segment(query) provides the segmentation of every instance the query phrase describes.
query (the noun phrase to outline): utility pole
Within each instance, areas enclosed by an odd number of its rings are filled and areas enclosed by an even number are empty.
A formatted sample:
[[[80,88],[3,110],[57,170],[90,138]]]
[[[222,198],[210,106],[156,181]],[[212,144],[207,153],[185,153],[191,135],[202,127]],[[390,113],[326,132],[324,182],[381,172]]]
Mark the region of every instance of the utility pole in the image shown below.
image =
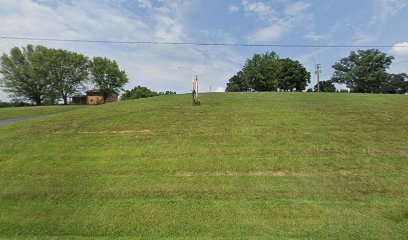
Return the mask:
[[[315,73],[317,74],[317,92],[320,92],[320,73],[322,73],[321,68],[321,64],[316,64],[316,69]]]

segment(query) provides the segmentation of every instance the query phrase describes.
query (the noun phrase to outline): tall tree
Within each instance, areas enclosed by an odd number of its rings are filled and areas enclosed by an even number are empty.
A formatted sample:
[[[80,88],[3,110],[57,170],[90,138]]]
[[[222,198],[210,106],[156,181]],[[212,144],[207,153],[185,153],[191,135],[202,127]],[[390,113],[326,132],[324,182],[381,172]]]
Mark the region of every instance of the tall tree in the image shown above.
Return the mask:
[[[301,91],[305,89],[310,80],[310,73],[297,61],[292,60],[288,58],[284,59],[280,59],[278,55],[274,52],[267,52],[264,54],[255,54],[251,59],[247,59],[241,71],[240,71],[230,79],[227,85],[226,91],[276,91],[279,89],[286,91]]]
[[[311,75],[302,65],[299,61],[292,60],[292,59],[287,58],[285,59],[280,59],[278,62],[278,69],[276,74],[278,84],[278,88],[285,91],[297,91],[299,92],[305,90],[307,86],[310,81]]]
[[[113,91],[119,92],[122,88],[128,81],[127,75],[126,75],[125,71],[119,69],[119,67],[116,61],[112,61],[106,58],[98,57],[94,57],[90,64],[91,81],[95,84],[105,103],[106,100]]]
[[[278,81],[276,77],[276,72],[278,68],[278,62],[279,56],[274,52],[267,52],[264,54],[255,54],[252,59],[248,59],[244,65],[242,70],[244,79],[246,79],[250,88],[256,91],[276,91],[278,87]]]
[[[64,105],[68,103],[68,96],[78,92],[79,89],[84,89],[84,83],[87,78],[88,74],[88,58],[80,54],[76,53],[65,50],[59,49],[50,49],[50,68],[49,68],[52,87],[58,95],[57,94],[58,98],[63,98]]]
[[[33,102],[37,105],[41,105],[46,97],[52,90],[49,75],[49,51],[46,47],[40,46],[27,45],[27,47],[22,47],[22,49],[15,47],[11,49],[9,55],[3,54],[1,58],[1,67],[0,72],[3,76],[0,80],[0,86],[14,98],[23,98]]]
[[[386,71],[389,67],[395,57],[393,57],[381,52],[377,49],[370,49],[366,50],[359,50],[356,52],[352,51],[348,57],[343,58],[332,66],[335,71],[333,74],[332,80],[337,83],[347,84],[352,92],[371,93],[377,93],[381,91],[381,87],[388,77]]]

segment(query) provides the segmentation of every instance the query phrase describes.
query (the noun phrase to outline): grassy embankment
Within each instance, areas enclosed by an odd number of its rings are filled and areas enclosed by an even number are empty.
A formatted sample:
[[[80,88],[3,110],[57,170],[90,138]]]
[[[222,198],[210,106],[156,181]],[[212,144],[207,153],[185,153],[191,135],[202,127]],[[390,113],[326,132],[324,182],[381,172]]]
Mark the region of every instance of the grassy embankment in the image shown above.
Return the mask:
[[[15,118],[19,118],[35,116],[44,115],[49,115],[64,112],[70,111],[78,109],[85,107],[86,106],[76,105],[68,105],[66,106],[59,105],[55,106],[40,106],[20,107],[16,107],[0,108],[0,120],[3,120]]]
[[[40,238],[64,237],[219,238],[232,238],[385,239],[404,239],[408,234],[408,96],[342,94],[274,93],[201,94],[201,106],[191,107],[189,95],[166,96],[109,104],[92,108],[85,108],[48,117],[0,127],[0,237],[21,237],[32,236]]]

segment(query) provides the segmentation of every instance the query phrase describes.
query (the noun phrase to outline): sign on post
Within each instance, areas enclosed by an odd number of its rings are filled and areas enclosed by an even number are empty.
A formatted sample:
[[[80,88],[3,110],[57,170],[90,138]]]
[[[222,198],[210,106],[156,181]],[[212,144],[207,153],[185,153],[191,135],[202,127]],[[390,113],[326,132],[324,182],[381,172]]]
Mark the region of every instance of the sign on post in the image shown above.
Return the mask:
[[[193,106],[197,105],[198,101],[198,77],[197,74],[194,78],[193,76],[192,83],[192,91],[193,103],[192,101]]]

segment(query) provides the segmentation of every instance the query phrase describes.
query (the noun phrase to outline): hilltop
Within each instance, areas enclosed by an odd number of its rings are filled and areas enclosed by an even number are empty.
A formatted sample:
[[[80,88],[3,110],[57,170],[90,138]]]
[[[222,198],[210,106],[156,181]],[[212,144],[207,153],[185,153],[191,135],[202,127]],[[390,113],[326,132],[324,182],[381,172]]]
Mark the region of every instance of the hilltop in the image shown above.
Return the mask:
[[[394,95],[290,93],[211,93],[200,95],[201,106],[192,107],[190,95],[173,95],[126,101],[99,106],[83,107],[51,116],[0,127],[0,237],[36,237],[41,238],[68,237],[215,238],[254,238],[363,239],[401,239],[408,235],[408,96]]]

